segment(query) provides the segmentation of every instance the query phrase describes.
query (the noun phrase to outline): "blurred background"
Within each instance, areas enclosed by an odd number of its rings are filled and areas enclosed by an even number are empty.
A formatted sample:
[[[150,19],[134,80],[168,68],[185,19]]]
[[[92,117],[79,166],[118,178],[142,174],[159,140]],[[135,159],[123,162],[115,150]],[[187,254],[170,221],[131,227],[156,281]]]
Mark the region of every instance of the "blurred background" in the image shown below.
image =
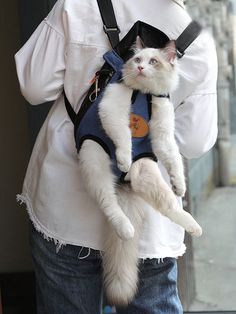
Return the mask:
[[[203,227],[204,233],[200,239],[193,239],[186,235],[187,252],[179,261],[179,292],[186,312],[204,313],[209,311],[213,313],[219,312],[236,313],[236,177],[236,0],[189,0],[185,2],[191,15],[213,34],[216,44],[219,63],[218,97],[219,130],[217,142],[214,148],[201,158],[188,161],[186,166],[189,192],[184,201],[185,208],[194,215]],[[20,192],[26,168],[34,141],[51,105],[46,103],[32,108],[26,103],[20,93],[15,71],[14,54],[23,44],[52,7],[56,0],[14,0],[0,2],[0,40],[1,44],[0,55],[1,64],[0,85],[1,92],[0,139],[1,162],[0,167],[0,209],[1,213],[0,224],[0,279],[1,303],[4,314],[34,314],[35,303],[34,276],[27,242],[28,222],[26,211],[15,202],[16,194]],[[114,313],[114,309],[104,305],[104,313]]]

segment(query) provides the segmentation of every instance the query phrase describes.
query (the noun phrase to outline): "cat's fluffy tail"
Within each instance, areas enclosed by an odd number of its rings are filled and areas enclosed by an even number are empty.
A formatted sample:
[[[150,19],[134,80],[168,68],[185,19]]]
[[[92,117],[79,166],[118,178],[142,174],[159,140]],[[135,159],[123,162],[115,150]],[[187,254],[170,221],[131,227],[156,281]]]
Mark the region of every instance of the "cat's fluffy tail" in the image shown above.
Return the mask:
[[[119,203],[124,212],[129,218],[135,229],[135,234],[132,239],[125,241],[122,240],[117,236],[112,227],[109,227],[109,233],[107,234],[103,258],[103,264],[104,282],[107,299],[111,304],[125,306],[133,299],[137,291],[138,279],[138,243],[140,230],[142,223],[143,216],[141,208],[143,200],[141,199],[137,199],[137,195],[134,195],[127,187],[122,187],[118,193]]]

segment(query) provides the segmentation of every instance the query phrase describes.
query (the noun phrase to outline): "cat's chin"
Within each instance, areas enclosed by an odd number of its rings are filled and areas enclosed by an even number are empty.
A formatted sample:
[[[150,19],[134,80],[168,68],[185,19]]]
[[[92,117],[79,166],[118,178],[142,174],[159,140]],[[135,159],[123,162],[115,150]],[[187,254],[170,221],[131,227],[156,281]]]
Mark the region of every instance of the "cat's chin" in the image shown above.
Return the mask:
[[[144,93],[144,92],[148,92],[150,90],[144,85],[149,85],[147,81],[149,79],[143,74],[139,74],[135,78],[129,79],[131,78],[127,79],[124,80],[124,84],[128,87],[134,90],[138,90]]]

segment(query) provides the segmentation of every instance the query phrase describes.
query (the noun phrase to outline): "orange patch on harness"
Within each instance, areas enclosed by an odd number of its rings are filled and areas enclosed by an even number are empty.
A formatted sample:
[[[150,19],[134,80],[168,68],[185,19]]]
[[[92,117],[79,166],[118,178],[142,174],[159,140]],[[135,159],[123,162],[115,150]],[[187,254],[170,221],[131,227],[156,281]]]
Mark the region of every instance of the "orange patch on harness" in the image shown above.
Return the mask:
[[[145,119],[138,115],[131,113],[130,118],[130,128],[132,133],[132,137],[137,138],[145,137],[149,132],[149,128],[148,123]]]

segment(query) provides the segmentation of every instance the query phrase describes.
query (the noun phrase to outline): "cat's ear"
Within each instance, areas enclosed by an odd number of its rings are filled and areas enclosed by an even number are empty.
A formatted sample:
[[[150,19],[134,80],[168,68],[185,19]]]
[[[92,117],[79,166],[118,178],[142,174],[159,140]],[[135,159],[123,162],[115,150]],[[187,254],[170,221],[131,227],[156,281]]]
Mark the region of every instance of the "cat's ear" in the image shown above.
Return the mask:
[[[140,36],[138,36],[136,37],[135,48],[137,49],[141,49],[145,48],[145,46]]]
[[[174,65],[177,58],[176,44],[175,40],[172,40],[168,41],[166,45],[163,50],[164,50],[165,55],[167,60],[170,64]]]

